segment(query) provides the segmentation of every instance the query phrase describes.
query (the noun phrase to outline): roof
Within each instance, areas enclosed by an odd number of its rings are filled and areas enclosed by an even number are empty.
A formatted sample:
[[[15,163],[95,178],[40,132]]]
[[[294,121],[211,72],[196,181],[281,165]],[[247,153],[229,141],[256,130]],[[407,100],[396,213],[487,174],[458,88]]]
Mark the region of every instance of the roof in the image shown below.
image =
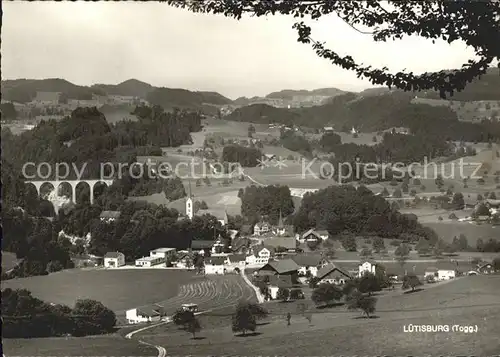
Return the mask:
[[[329,232],[326,230],[316,230],[315,232],[321,236],[329,236]]]
[[[326,126],[322,129],[326,130],[333,131],[333,127],[329,126]]]
[[[205,240],[192,240],[191,245],[191,249],[210,249],[215,243],[215,241]]]
[[[269,277],[269,285],[272,286],[276,286],[279,288],[290,288],[294,286],[291,275],[280,275],[282,276],[277,275],[273,275]]]
[[[155,261],[157,259],[161,259],[157,257],[148,256],[144,256],[146,257],[143,257],[136,259],[136,263],[138,261]]]
[[[312,234],[313,235],[320,239],[321,239],[321,237],[315,229],[310,229],[308,230],[301,235],[303,236],[301,236],[303,239]]]
[[[329,264],[320,269],[317,274],[317,278],[321,279],[333,272],[336,271],[345,276],[351,278],[350,274],[348,272],[332,263],[329,263]]]
[[[435,267],[429,267],[424,270],[427,272],[435,272],[439,270]]]
[[[282,274],[297,271],[300,267],[291,259],[283,259],[285,260],[276,261],[272,261],[267,264],[263,267],[258,270],[272,270],[279,274]]]
[[[244,254],[231,254],[233,255],[229,255],[228,257],[231,262],[236,262],[245,261],[246,255]]]
[[[163,307],[158,305],[150,305],[138,308],[137,309],[137,314],[143,316],[151,317],[155,316],[159,316],[161,314],[161,310],[163,310]]]
[[[273,237],[271,238],[265,239],[264,243],[266,246],[275,247],[273,248],[282,247],[288,249],[296,249],[297,247],[297,242],[295,238],[293,237]]]
[[[115,218],[115,219],[120,217],[121,212],[119,211],[102,211],[100,215],[100,218]]]
[[[261,250],[266,249],[270,251],[270,253],[274,253],[275,249],[274,247],[266,246],[262,245],[258,245],[258,246],[253,247],[252,251],[254,255],[257,255]]]
[[[233,251],[237,251],[241,248],[249,246],[250,242],[250,241],[248,238],[238,237],[234,239],[233,240],[231,246],[231,247]]]
[[[107,252],[104,257],[105,258],[118,258],[124,255],[122,254],[124,253],[118,252]]]
[[[219,256],[217,257],[210,257],[205,259],[205,265],[224,265],[226,258],[226,257]]]
[[[436,265],[438,270],[456,270],[458,269],[458,265],[456,262],[446,261],[441,261],[443,262],[438,262]]]
[[[302,267],[311,266],[318,266],[323,259],[324,258],[320,255],[316,254],[313,255],[309,254],[297,254],[297,255],[291,258],[298,265]]]
[[[494,207],[500,206],[500,199],[486,199],[485,202],[491,206],[496,206]]]
[[[172,251],[174,251],[177,249],[173,248],[169,248],[161,247],[163,248],[159,248],[152,250],[151,251],[151,252],[158,253],[164,253]]]

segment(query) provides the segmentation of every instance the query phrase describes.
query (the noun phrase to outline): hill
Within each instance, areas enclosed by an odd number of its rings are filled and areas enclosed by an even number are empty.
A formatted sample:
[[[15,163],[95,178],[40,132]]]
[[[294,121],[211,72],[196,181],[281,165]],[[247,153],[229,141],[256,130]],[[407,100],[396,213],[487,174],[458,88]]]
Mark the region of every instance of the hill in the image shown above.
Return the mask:
[[[334,125],[337,130],[349,130],[353,126],[364,132],[378,131],[393,127],[404,127],[422,117],[444,120],[457,120],[455,113],[450,108],[411,103],[413,94],[395,91],[373,96],[361,96],[355,93],[347,93],[330,98],[326,104],[312,107],[291,109],[273,107],[268,105],[256,104],[238,108],[225,118],[229,120],[258,123],[279,123],[289,125],[295,125],[320,128],[329,125]]]
[[[134,79],[130,79],[128,80],[116,85],[98,84],[93,85],[91,88],[97,88],[109,95],[113,95],[132,96],[142,98],[146,98],[148,93],[154,90],[153,86],[147,83]]]
[[[76,85],[66,80],[57,78],[52,78],[50,79],[44,79],[40,80],[28,79],[6,80],[1,82],[2,99],[15,102],[24,103],[32,101],[35,97],[37,92],[60,92],[65,94],[67,98],[71,99],[84,100],[92,99],[92,94],[97,94],[101,95],[105,93],[99,88],[92,88]]]
[[[296,97],[318,96],[331,97],[345,93],[345,91],[335,88],[319,88],[321,89],[310,90],[312,91],[306,90],[292,90],[288,89],[282,90],[278,92],[273,92],[267,95],[266,94],[266,98],[291,100]]]
[[[146,99],[153,105],[160,105],[165,108],[170,108],[174,107],[196,109],[202,110],[207,105],[215,105],[228,104],[232,102],[231,100],[215,92],[194,92],[184,89],[176,89],[161,87],[163,88],[156,88],[147,95]]]

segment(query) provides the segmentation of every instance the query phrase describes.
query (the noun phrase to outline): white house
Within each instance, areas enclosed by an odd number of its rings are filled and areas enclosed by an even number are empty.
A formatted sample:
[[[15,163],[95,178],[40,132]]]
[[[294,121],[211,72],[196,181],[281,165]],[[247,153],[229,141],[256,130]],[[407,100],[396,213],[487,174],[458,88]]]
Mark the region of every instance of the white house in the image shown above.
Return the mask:
[[[254,225],[254,235],[258,236],[266,234],[270,232],[271,230],[271,226],[266,222],[260,222]]]
[[[377,266],[376,262],[369,260],[366,261],[358,266],[358,276],[360,277],[364,275],[362,274],[368,273],[375,274],[376,272],[376,266]]]
[[[457,264],[452,262],[442,262],[438,265],[437,270],[438,268],[437,275],[437,280],[448,280],[452,279],[456,277],[457,268]]]
[[[311,276],[316,277],[318,273],[319,269],[320,269],[328,264],[328,261],[321,256],[317,254],[313,255],[307,254],[299,254],[290,258],[300,267],[298,271],[299,276],[306,275],[308,271]]]
[[[254,247],[252,254],[247,256],[245,260],[247,264],[252,265],[264,265],[268,263],[269,263],[273,249],[269,247],[260,246],[255,248]]]
[[[226,271],[225,264],[226,257],[222,256],[218,256],[220,257],[211,257],[206,259],[205,262],[205,274],[214,275],[212,274],[219,275],[224,275]]]
[[[126,319],[129,324],[135,324],[156,321],[160,321],[164,314],[162,305],[154,305],[152,306],[146,306],[146,307],[130,309],[126,311]]]
[[[169,258],[174,256],[176,251],[176,249],[174,248],[158,248],[151,251],[150,252],[150,257],[157,258],[161,258],[165,261]]]
[[[137,259],[135,262],[135,266],[138,267],[150,267],[163,263],[165,260],[161,257],[157,257],[147,256]]]
[[[119,252],[109,252],[105,254],[104,259],[104,267],[109,268],[114,268],[119,267],[125,265],[125,257],[123,253]]]

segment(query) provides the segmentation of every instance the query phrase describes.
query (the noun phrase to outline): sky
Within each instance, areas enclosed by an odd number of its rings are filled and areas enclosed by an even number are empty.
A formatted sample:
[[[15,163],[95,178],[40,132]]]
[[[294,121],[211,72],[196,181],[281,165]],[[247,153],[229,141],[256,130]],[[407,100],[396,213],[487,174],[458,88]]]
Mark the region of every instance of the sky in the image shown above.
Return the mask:
[[[34,79],[62,78],[79,85],[89,85],[97,83],[116,84],[132,78],[163,87],[216,91],[230,98],[260,96],[284,89],[310,89],[330,87],[353,91],[359,91],[373,86],[369,81],[358,79],[354,72],[344,70],[317,56],[309,45],[298,43],[292,17],[278,16],[245,18],[239,21],[221,16],[196,14],[161,3],[123,2],[3,2],[2,51],[2,79],[30,78]],[[404,69],[418,73],[459,67],[472,57],[472,51],[460,43],[448,44],[444,42],[433,43],[419,38],[410,38],[388,43],[375,43],[370,36],[357,32],[335,16],[329,16],[318,21],[306,20],[313,28],[312,36],[316,40],[325,41],[328,47],[343,55],[349,54],[359,63],[380,67],[387,66],[392,72]]]

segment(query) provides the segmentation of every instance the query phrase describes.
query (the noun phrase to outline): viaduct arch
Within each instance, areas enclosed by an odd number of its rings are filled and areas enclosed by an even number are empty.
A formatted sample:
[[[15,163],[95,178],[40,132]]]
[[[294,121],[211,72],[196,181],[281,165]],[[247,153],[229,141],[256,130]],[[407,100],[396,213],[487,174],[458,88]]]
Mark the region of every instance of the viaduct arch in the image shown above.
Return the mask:
[[[36,181],[25,181],[26,184],[31,184],[35,186],[38,195],[40,195],[40,190],[43,184],[48,183],[52,184],[52,185],[56,191],[61,183],[68,183],[72,189],[72,193],[71,202],[76,203],[76,188],[79,183],[87,183],[90,188],[90,203],[93,204],[94,198],[94,188],[97,183],[103,183],[108,187],[113,184],[113,180],[58,180],[54,181],[48,180],[40,180]]]

